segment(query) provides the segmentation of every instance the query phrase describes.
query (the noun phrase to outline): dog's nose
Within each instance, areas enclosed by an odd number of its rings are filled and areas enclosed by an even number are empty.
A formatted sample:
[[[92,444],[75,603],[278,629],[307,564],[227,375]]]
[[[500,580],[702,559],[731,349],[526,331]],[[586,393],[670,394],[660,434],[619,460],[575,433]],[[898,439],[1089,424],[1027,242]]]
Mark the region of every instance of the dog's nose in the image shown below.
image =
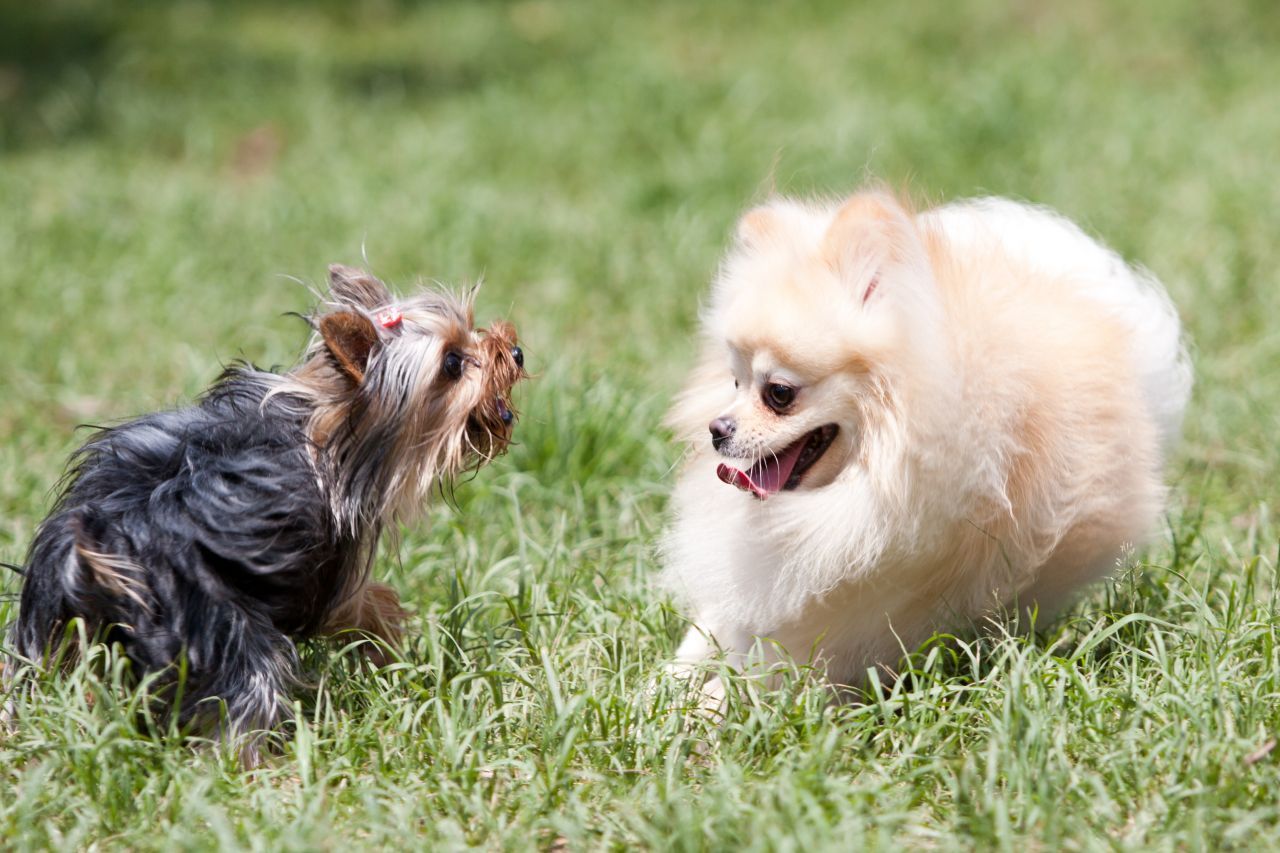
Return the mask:
[[[718,449],[733,436],[736,429],[736,423],[731,417],[721,417],[714,420],[710,423],[709,428],[712,438],[713,447]]]

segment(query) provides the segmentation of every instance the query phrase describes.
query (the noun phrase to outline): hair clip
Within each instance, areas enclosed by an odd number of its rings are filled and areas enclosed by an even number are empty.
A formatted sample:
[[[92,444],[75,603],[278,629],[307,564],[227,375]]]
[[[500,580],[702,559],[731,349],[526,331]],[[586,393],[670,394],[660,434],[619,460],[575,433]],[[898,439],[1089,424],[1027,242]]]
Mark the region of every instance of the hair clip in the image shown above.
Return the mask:
[[[387,309],[376,314],[376,320],[381,327],[387,329],[397,328],[401,325],[403,317],[401,313],[394,309]]]

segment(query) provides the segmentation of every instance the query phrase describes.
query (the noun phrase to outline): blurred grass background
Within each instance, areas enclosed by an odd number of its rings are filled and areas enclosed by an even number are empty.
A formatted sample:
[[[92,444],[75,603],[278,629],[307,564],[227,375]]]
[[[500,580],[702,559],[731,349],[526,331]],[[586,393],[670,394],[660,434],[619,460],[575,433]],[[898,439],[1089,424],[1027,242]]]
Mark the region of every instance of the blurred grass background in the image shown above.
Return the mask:
[[[463,285],[483,278],[478,315],[516,321],[537,380],[524,391],[519,447],[441,507],[382,566],[421,614],[422,637],[400,672],[375,675],[317,653],[315,667],[340,667],[308,706],[313,724],[272,771],[248,778],[224,761],[140,736],[90,672],[52,691],[0,744],[0,834],[21,846],[378,846],[407,840],[488,846],[844,846],[849,844],[1149,846],[1273,845],[1280,777],[1271,759],[1241,760],[1280,728],[1273,606],[1280,335],[1267,324],[1277,315],[1280,218],[1280,14],[1271,2],[923,3],[311,2],[0,1],[0,560],[19,561],[83,423],[103,423],[190,399],[233,358],[288,365],[306,337],[297,319],[330,261],[361,263],[403,288],[422,278]],[[1145,555],[1144,570],[1084,601],[1054,640],[1007,641],[960,680],[945,676],[899,701],[937,708],[936,720],[824,709],[816,690],[748,702],[709,756],[695,754],[681,721],[639,698],[682,625],[647,586],[675,453],[657,423],[691,356],[697,306],[738,212],[772,192],[842,194],[874,176],[930,202],[992,192],[1052,205],[1164,279],[1194,340],[1198,382],[1182,450],[1169,469],[1176,490],[1168,537]],[[995,710],[987,727],[959,712],[967,703]],[[1057,641],[1077,650],[1072,668],[1058,668]],[[1141,610],[1176,628],[1123,620]],[[1045,694],[1024,696],[1023,665]],[[1098,646],[1096,619],[1116,630]]]

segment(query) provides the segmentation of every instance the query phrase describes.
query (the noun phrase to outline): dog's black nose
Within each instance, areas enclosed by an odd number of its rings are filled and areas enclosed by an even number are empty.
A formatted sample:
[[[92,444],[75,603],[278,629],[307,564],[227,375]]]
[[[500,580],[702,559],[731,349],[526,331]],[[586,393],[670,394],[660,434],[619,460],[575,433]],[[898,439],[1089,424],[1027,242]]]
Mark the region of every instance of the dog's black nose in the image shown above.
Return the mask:
[[[736,423],[732,418],[726,417],[721,417],[714,420],[710,423],[709,428],[712,438],[713,447],[718,449],[733,436],[736,429]]]

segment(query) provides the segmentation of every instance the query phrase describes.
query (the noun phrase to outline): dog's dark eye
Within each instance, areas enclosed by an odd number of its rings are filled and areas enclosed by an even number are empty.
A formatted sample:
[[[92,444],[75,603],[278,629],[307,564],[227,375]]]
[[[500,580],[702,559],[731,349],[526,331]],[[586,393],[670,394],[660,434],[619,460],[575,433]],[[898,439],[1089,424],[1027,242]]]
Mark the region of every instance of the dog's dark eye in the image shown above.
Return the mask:
[[[791,406],[795,399],[796,391],[792,386],[776,383],[765,386],[763,397],[765,404],[774,411],[779,413]]]
[[[456,380],[460,378],[463,371],[464,361],[461,355],[455,351],[451,351],[446,354],[443,363],[443,372],[451,379]]]
[[[512,349],[511,354],[518,368],[523,368],[524,364],[524,357],[522,349],[518,346],[514,346]]]

